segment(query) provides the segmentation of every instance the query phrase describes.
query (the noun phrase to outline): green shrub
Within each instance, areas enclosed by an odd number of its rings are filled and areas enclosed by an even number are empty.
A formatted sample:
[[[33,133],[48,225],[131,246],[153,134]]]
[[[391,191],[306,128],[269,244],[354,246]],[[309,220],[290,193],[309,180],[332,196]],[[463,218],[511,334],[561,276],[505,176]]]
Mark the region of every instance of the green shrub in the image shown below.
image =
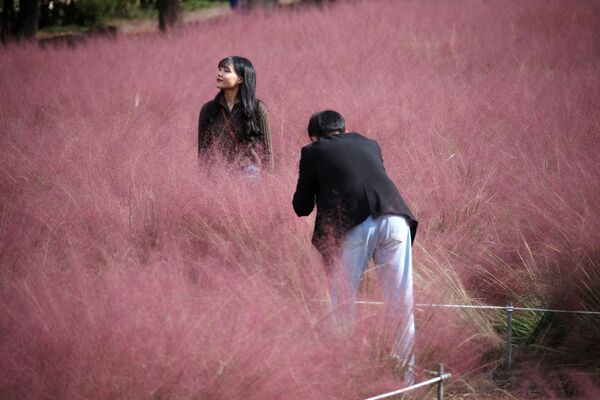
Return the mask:
[[[134,11],[139,7],[139,0],[76,0],[75,5],[77,10],[78,20],[77,22],[82,25],[96,24],[108,18],[117,17],[125,17]]]

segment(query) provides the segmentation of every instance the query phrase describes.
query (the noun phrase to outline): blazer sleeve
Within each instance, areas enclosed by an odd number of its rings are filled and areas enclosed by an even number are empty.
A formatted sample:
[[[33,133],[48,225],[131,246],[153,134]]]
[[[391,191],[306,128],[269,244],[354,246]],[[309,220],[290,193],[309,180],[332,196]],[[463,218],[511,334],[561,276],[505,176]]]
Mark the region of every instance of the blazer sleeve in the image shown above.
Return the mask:
[[[315,198],[317,191],[317,183],[316,172],[314,164],[310,159],[310,151],[306,146],[302,148],[299,166],[299,176],[296,189],[293,198],[293,206],[295,213],[299,216],[308,216],[314,208],[315,204]]]
[[[382,151],[380,146],[378,142],[374,140],[373,141],[374,145],[375,144],[376,151],[381,162],[383,165],[384,161]]]

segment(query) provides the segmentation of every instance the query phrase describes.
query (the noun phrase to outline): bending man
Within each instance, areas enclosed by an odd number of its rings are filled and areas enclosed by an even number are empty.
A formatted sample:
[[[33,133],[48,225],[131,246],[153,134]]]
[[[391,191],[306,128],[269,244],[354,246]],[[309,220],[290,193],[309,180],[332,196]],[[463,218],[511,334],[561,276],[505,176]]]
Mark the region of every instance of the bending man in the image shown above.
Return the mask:
[[[332,283],[331,298],[334,314],[342,326],[354,322],[354,303],[360,281],[370,261],[374,261],[380,285],[384,294],[386,330],[390,336],[391,354],[410,367],[414,364],[413,348],[414,342],[413,291],[411,246],[416,234],[417,222],[394,184],[385,171],[381,150],[377,142],[354,132],[346,133],[343,116],[334,111],[327,110],[313,114],[308,125],[308,133],[311,143],[302,148],[297,186],[293,199],[293,206],[297,216],[309,216],[316,204],[317,212],[312,241],[322,255],[331,273]],[[413,377],[405,375],[410,383]]]

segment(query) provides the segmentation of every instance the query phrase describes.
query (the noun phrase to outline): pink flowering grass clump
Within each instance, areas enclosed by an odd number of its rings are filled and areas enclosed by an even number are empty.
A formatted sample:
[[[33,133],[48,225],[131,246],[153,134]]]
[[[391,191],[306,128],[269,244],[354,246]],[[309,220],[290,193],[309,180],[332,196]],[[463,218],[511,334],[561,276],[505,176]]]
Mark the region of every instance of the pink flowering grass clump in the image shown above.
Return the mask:
[[[332,324],[327,304],[328,279],[310,240],[313,218],[297,219],[291,207],[300,149],[307,141],[305,127],[312,112],[329,107],[345,115],[348,127],[380,141],[387,169],[421,222],[413,250],[416,303],[491,304],[599,311],[600,133],[598,29],[599,6],[586,1],[402,2],[381,0],[336,2],[333,7],[293,9],[233,16],[182,28],[167,36],[149,35],[90,40],[76,48],[16,45],[0,48],[0,396],[4,398],[245,398],[360,399],[402,387],[381,340],[380,307],[361,305],[354,333],[342,338]],[[207,171],[196,162],[196,133],[199,107],[215,95],[214,80],[217,61],[231,53],[248,57],[257,68],[258,94],[269,110],[276,164],[274,172],[249,183],[220,162]],[[598,394],[597,370],[599,317],[516,312],[515,363],[536,378],[514,388],[530,394],[532,386],[544,398]],[[420,306],[416,309],[418,378],[441,362],[454,374],[452,382],[458,391],[503,364],[503,315],[490,311],[440,309]],[[369,271],[359,297],[379,300],[378,286]],[[545,370],[563,384],[550,384]]]
[[[5,398],[199,398],[233,398],[243,393],[246,398],[317,398],[321,396],[332,398],[354,397],[390,386],[391,374],[376,365],[369,364],[365,349],[338,343],[317,323],[309,318],[308,311],[257,278],[240,279],[238,274],[224,271],[200,278],[174,267],[174,263],[152,262],[136,268],[108,268],[102,271],[53,271],[53,276],[38,274],[6,288],[5,308],[11,311],[5,317],[10,323],[11,341],[3,345],[2,392]]]

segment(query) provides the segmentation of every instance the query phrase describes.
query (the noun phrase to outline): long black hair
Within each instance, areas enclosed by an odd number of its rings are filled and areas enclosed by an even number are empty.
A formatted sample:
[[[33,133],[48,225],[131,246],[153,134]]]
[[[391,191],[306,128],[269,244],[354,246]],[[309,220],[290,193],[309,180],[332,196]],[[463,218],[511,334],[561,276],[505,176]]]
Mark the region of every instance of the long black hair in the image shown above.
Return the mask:
[[[242,81],[239,94],[243,111],[246,118],[246,131],[249,136],[256,136],[259,132],[257,117],[257,100],[255,96],[256,92],[256,72],[251,62],[245,58],[237,56],[229,56],[218,62],[218,69],[223,68],[228,65],[232,65],[237,75],[242,77]]]

